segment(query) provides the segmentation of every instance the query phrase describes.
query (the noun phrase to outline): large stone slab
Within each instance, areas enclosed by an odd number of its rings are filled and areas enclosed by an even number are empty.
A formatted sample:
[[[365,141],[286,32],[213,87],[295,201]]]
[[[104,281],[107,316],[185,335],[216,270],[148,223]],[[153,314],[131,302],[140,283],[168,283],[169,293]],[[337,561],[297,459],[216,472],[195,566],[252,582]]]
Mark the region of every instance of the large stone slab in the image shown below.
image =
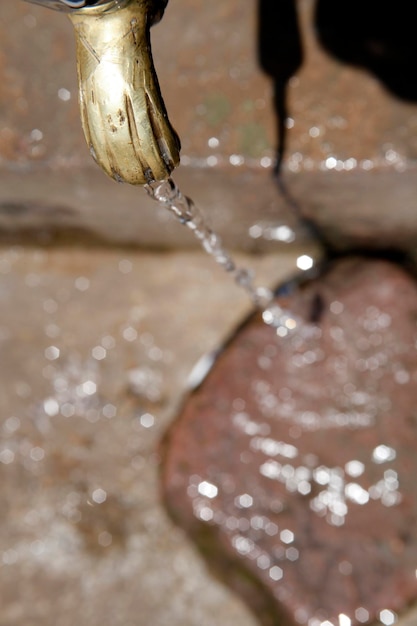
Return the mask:
[[[271,36],[276,46],[270,44],[262,65],[267,68],[287,58],[292,49],[278,43],[295,34],[278,7],[274,18],[257,28],[257,3],[234,1],[213,3],[202,0],[178,0],[169,2],[164,20],[151,31],[155,60],[170,117],[183,142],[182,163],[177,177],[182,186],[214,219],[229,245],[250,250],[271,245],[266,241],[246,236],[252,222],[283,222],[295,227],[293,199],[301,211],[325,227],[328,238],[340,247],[371,240],[373,246],[386,246],[386,233],[390,231],[393,245],[416,248],[416,143],[417,111],[415,102],[397,99],[371,72],[347,64],[319,46],[315,32],[313,0],[300,0],[297,5],[304,60],[287,85],[288,106],[287,141],[283,170],[289,194],[279,194],[270,173],[276,144],[276,117],[274,112],[272,79],[263,72],[258,63],[259,49]],[[78,111],[74,41],[70,22],[61,14],[19,1],[4,4],[0,21],[0,228],[9,235],[12,222],[14,237],[41,223],[50,231],[66,230],[69,220],[88,237],[151,246],[194,246],[193,239],[170,224],[161,225],[161,218],[144,194],[106,179],[90,158],[82,134]],[[66,221],[55,208],[57,203],[71,214]]]
[[[223,626],[255,626],[255,621],[241,601],[211,577],[182,530],[175,528],[167,516],[158,489],[158,445],[183,396],[192,367],[205,351],[215,349],[249,308],[248,299],[206,255],[193,251],[157,255],[124,249],[13,247],[0,249],[0,626],[213,626],[213,609]],[[295,268],[295,257],[272,257],[253,262],[262,283],[282,278]],[[239,255],[237,261],[245,266],[250,260]]]
[[[228,583],[239,589],[264,624],[282,626],[357,626],[370,623],[393,625],[417,598],[417,535],[415,522],[417,511],[416,472],[417,288],[415,281],[401,268],[386,261],[346,258],[333,263],[324,274],[277,298],[277,303],[289,309],[298,326],[291,332],[265,324],[259,314],[251,318],[228,344],[202,383],[187,400],[176,423],[167,434],[164,447],[163,487],[168,507],[179,524],[188,531]]]

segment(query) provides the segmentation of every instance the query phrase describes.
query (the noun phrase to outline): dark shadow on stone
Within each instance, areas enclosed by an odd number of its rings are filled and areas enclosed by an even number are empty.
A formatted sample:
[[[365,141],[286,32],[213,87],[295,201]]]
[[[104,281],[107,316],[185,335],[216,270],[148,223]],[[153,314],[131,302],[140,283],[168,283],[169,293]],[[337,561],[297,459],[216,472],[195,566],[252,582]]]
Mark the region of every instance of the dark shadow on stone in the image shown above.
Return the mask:
[[[417,82],[413,79],[417,63],[417,41],[412,3],[402,2],[394,6],[371,0],[365,3],[360,0],[354,0],[342,6],[332,0],[317,0],[314,19],[318,40],[328,53],[344,62],[365,68],[379,79],[387,89],[399,98],[410,101],[417,101]],[[275,172],[279,173],[286,146],[287,88],[290,79],[299,69],[303,61],[303,50],[295,0],[258,0],[258,59],[260,67],[273,80],[274,107],[276,115],[277,144]]]
[[[417,58],[417,43],[411,3],[401,2],[394,6],[371,0],[364,2],[353,0],[343,5],[332,0],[316,0],[314,23],[317,39],[327,53],[343,62],[363,68],[378,79],[387,90],[400,99],[411,102],[417,102],[417,82],[413,79]],[[282,170],[282,164],[285,157],[287,132],[286,123],[289,113],[287,107],[287,88],[289,80],[299,69],[303,61],[302,38],[298,22],[296,0],[258,0],[258,58],[260,67],[273,80],[273,94],[276,123],[276,156],[273,174],[281,197],[292,212],[304,225],[310,234],[322,247],[328,257],[337,252],[326,234],[315,220],[304,216],[302,206],[293,198]],[[362,253],[363,245],[350,247]],[[369,115],[372,115],[373,102],[369,102]]]
[[[301,208],[292,196],[282,175],[281,171],[286,149],[287,129],[286,123],[289,116],[287,104],[287,88],[290,80],[301,66],[303,61],[303,51],[296,5],[296,0],[258,0],[258,61],[261,68],[272,80],[273,88],[273,100],[276,128],[276,147],[273,174],[279,194],[295,216],[302,222],[310,236],[327,249],[327,244],[318,228],[312,221],[303,217]]]
[[[37,202],[30,202],[24,201],[18,202],[5,200],[7,201],[0,202],[0,217],[29,217],[32,215],[52,215],[55,217],[70,218],[78,214],[78,212],[71,208],[63,205],[47,205]]]
[[[389,91],[401,99],[413,102],[417,101],[417,83],[414,78],[417,61],[417,39],[415,31],[414,3],[401,1],[395,5],[374,0],[352,0],[343,4],[329,0],[317,0],[315,15],[315,25],[319,42],[329,53],[344,62],[364,68],[376,76]]]
[[[47,204],[39,202],[22,200],[23,201],[5,200],[0,203],[0,246],[18,245],[16,246],[53,248],[60,247],[94,249],[100,248],[138,251],[150,250],[161,253],[166,252],[171,248],[165,246],[149,245],[133,240],[125,240],[118,242],[86,225],[78,223],[80,212],[68,206],[56,204]]]
[[[26,225],[8,226],[0,225],[0,246],[16,246],[51,248],[60,247],[106,248],[118,247],[86,227],[50,224],[43,226],[34,226]],[[134,247],[127,244],[123,247]]]
[[[277,136],[275,174],[279,173],[286,146],[286,120],[288,116],[287,105],[287,86],[290,79],[296,72],[302,64],[303,54],[296,8],[296,0],[258,0],[258,58],[260,66],[263,70],[273,80],[274,106],[276,117],[276,128]]]

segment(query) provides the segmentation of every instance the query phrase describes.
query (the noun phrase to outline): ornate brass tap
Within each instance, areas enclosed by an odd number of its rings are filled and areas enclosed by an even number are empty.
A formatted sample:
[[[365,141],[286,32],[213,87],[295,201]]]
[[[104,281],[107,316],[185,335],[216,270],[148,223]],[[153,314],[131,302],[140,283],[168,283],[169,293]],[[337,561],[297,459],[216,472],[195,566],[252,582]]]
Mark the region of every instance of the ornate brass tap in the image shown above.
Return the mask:
[[[57,9],[66,10],[75,30],[76,38],[80,110],[84,134],[92,156],[108,175],[120,182],[143,184],[167,178],[179,161],[179,140],[169,121],[160,90],[152,58],[149,32],[150,26],[160,19],[168,0],[28,0],[39,4]]]

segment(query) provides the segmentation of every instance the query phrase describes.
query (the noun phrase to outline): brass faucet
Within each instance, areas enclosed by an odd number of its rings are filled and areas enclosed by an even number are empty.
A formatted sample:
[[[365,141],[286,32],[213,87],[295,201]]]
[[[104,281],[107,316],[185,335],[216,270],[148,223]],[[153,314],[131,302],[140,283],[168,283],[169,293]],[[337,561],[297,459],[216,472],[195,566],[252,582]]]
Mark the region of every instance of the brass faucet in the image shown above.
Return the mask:
[[[152,59],[149,31],[151,26],[160,19],[168,0],[27,0],[37,4],[66,11],[75,29],[76,39],[80,111],[84,134],[92,156],[107,174],[117,181],[138,185],[168,178],[173,169],[179,164],[180,142],[169,121]]]

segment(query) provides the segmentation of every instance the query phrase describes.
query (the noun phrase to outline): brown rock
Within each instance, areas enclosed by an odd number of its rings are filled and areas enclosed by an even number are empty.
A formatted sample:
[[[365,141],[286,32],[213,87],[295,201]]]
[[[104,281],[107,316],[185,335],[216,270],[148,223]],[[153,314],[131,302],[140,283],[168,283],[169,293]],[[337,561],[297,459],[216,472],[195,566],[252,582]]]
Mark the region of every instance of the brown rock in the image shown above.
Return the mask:
[[[186,529],[232,585],[241,591],[265,624],[324,626],[353,626],[376,621],[389,626],[417,597],[416,464],[417,288],[411,277],[397,266],[385,261],[351,258],[335,262],[321,277],[311,280],[277,303],[290,309],[297,323],[296,330],[281,337],[256,314],[246,323],[218,358],[203,384],[189,397],[179,418],[167,436],[164,449],[163,486],[170,513]]]

